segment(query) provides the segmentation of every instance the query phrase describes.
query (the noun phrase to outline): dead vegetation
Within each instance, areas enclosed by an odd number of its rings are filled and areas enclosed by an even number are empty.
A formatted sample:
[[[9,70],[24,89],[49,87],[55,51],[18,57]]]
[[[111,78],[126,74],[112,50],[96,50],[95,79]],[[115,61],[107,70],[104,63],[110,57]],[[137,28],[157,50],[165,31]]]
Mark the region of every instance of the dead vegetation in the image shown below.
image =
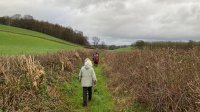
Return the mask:
[[[160,49],[152,50],[145,49],[143,50],[135,50],[131,52],[118,53],[116,52],[107,52],[105,56],[106,57],[104,61],[105,62],[104,69],[109,81],[108,87],[114,96],[115,101],[118,106],[119,110],[122,109],[121,111],[135,102],[138,102],[144,105],[147,105],[151,111],[160,112],[198,112],[200,109],[200,54],[199,50],[195,49],[186,50]]]
[[[67,99],[59,89],[59,85],[63,82],[70,80],[73,71],[77,69],[82,63],[87,54],[80,51],[74,52],[60,52],[51,54],[36,56],[28,56],[22,55],[24,56],[8,57],[0,57],[0,111],[15,111],[28,111],[26,112],[35,111],[70,111],[70,107]]]
[[[115,102],[117,105],[118,110],[123,111],[135,102],[139,102],[140,104],[147,105],[151,111],[160,112],[198,112],[200,109],[200,52],[196,49],[185,50],[163,49],[150,50],[146,49],[142,50],[135,50],[131,52],[106,52],[104,58],[104,71],[108,79],[108,86],[114,97]],[[59,87],[64,82],[69,81],[74,70],[78,69],[86,57],[92,54],[89,52],[75,51],[77,52],[60,52],[51,54],[36,56],[0,57],[0,108],[4,111],[25,111],[29,112],[34,111],[70,111],[72,107],[71,107],[67,97],[62,92]]]

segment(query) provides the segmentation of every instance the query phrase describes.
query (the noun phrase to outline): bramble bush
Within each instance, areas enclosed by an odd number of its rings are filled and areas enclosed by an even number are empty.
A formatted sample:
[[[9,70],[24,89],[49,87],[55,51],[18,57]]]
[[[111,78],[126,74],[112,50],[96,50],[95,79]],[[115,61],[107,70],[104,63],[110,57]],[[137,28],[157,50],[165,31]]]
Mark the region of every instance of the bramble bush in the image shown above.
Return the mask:
[[[162,48],[164,49],[152,49],[134,50],[131,52],[117,53],[119,52],[109,52],[105,53],[104,69],[109,81],[108,86],[110,90],[114,96],[115,101],[119,108],[124,108],[131,106],[133,102],[138,102],[143,105],[146,105],[151,111],[160,112],[194,112],[198,112],[200,109],[200,53],[198,49],[188,49],[190,50],[177,49],[167,48],[169,49]]]

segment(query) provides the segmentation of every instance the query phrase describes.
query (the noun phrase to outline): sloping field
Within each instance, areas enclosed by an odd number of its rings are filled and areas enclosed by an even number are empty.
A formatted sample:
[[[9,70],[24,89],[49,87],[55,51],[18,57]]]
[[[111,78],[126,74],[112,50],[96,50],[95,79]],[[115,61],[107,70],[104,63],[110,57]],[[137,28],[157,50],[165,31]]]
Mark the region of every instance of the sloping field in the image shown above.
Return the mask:
[[[15,54],[28,54],[43,53],[56,51],[61,50],[69,50],[81,48],[81,47],[75,44],[58,39],[51,36],[36,32],[19,28],[12,27],[3,25],[0,25],[0,54],[2,55],[6,54],[10,55]]]

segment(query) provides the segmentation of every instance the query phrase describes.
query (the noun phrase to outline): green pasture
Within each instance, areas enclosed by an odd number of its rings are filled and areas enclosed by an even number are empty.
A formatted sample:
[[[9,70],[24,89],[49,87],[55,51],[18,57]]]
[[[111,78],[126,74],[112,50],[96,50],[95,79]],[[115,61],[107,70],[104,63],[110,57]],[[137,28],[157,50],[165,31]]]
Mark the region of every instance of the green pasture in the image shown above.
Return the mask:
[[[26,54],[31,54],[53,52],[61,50],[70,50],[77,49],[81,48],[81,46],[55,38],[51,36],[36,32],[19,28],[12,27],[3,25],[0,25],[0,55],[7,55]]]

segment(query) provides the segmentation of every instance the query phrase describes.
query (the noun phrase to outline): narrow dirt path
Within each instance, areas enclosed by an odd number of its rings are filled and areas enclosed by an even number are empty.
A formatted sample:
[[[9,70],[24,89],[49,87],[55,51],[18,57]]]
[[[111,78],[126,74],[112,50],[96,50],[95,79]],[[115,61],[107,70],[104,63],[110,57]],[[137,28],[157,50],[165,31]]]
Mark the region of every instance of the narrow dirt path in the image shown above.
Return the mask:
[[[103,71],[101,66],[97,67],[94,67],[97,78],[97,83],[96,87],[93,87],[93,97],[91,102],[89,102],[87,107],[82,107],[82,88],[80,83],[77,79],[77,77],[74,77],[70,83],[71,84],[67,84],[66,91],[72,91],[70,92],[69,92],[68,96],[70,100],[69,102],[70,102],[72,110],[76,112],[113,112],[114,106],[113,101],[111,95],[108,91],[106,84],[106,79],[103,74]],[[94,93],[94,89],[97,89],[96,93],[95,91]]]

